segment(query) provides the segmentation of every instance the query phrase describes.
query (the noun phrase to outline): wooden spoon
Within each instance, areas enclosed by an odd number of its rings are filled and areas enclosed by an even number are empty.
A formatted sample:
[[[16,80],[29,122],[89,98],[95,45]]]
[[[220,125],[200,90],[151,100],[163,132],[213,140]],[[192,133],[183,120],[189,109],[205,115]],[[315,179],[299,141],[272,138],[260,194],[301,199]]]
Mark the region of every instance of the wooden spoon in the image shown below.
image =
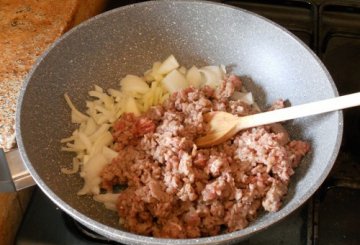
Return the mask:
[[[314,102],[276,110],[242,117],[238,117],[229,113],[221,111],[217,111],[206,113],[204,116],[205,121],[209,124],[210,128],[206,135],[195,140],[195,142],[198,147],[208,147],[222,143],[229,139],[241,130],[249,128],[288,120],[337,110],[356,106],[360,105],[360,92],[351,94]]]

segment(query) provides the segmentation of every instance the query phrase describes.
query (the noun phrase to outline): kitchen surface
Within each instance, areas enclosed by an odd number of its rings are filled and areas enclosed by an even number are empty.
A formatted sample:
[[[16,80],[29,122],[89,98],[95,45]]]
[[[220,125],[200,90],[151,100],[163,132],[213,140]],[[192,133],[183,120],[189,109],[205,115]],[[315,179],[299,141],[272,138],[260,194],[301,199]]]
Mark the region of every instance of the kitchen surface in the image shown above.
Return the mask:
[[[344,109],[344,134],[340,152],[331,173],[316,194],[299,209],[283,220],[267,229],[245,240],[239,244],[297,244],[302,245],[317,244],[350,245],[360,244],[360,167],[360,108]],[[0,56],[0,147],[7,151],[15,147],[13,125],[16,96],[26,74],[36,58],[58,37],[72,27],[84,20],[98,13],[141,1],[99,1],[67,0],[61,5],[56,1],[48,1],[48,5],[37,1],[29,1],[29,7],[17,1],[8,1],[0,0],[0,50],[4,50]],[[332,76],[341,95],[360,91],[360,1],[314,0],[310,1],[294,0],[254,0],[222,1],[218,2],[246,9],[268,18],[290,30],[320,57]],[[58,208],[36,186],[16,193],[0,193],[0,244],[117,244],[93,232],[74,220]],[[27,43],[25,34],[32,35],[29,39],[37,41],[33,43]],[[18,7],[10,10],[10,2]],[[12,30],[6,29],[9,19]],[[33,13],[39,17],[31,17]],[[59,10],[54,14],[53,9]]]

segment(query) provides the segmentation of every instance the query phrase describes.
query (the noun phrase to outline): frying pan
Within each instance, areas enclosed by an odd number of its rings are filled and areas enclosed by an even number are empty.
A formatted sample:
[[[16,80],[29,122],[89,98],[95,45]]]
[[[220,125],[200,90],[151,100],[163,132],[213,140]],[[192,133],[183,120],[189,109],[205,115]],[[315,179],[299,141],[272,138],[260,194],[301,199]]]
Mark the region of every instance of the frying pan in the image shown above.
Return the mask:
[[[71,216],[92,230],[118,242],[135,244],[215,244],[235,242],[266,228],[287,216],[301,205],[311,196],[324,180],[332,167],[339,149],[343,127],[342,112],[336,112],[295,120],[285,124],[293,138],[304,139],[311,143],[312,149],[297,169],[293,177],[283,206],[278,212],[262,214],[245,229],[228,234],[196,239],[159,239],[136,235],[122,230],[117,223],[117,214],[107,210],[87,196],[78,197],[76,193],[82,186],[82,179],[76,175],[65,175],[60,172],[61,167],[70,166],[72,154],[61,152],[60,139],[69,135],[76,127],[70,123],[70,113],[63,96],[66,91],[77,107],[84,112],[87,93],[96,83],[104,88],[117,87],[120,79],[127,74],[140,74],[151,66],[154,61],[163,60],[173,53],[180,63],[188,67],[192,65],[223,64],[231,67],[233,73],[243,76],[247,88],[252,91],[258,103],[264,106],[279,98],[287,99],[294,105],[337,96],[337,90],[331,77],[319,59],[298,39],[283,28],[264,18],[244,10],[220,4],[200,1],[150,1],[120,8],[95,17],[70,31],[57,41],[37,62],[27,79],[20,93],[16,117],[16,128],[18,147],[23,161],[36,183],[54,203]]]

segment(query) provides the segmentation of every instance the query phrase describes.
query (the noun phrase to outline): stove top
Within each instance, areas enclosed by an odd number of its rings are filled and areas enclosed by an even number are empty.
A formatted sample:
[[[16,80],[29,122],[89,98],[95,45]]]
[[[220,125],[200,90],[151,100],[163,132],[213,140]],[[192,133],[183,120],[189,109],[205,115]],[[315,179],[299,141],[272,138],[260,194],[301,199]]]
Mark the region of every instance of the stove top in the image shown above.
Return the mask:
[[[245,245],[258,244],[292,244],[296,245],[321,244],[344,245],[360,244],[359,228],[360,224],[360,159],[360,108],[353,108],[344,110],[344,135],[340,152],[333,169],[325,182],[310,200],[300,208],[280,222],[240,243]],[[340,94],[346,94],[360,91],[360,1],[348,0],[272,0],[254,0],[224,1],[216,0],[216,1],[250,10],[266,17],[285,27],[296,35],[314,51],[322,60],[334,79]],[[94,233],[75,221],[60,210],[38,189],[36,189],[17,236],[15,243],[19,245],[36,244],[117,244]],[[109,1],[108,10],[117,7],[142,1],[131,0],[119,1]]]

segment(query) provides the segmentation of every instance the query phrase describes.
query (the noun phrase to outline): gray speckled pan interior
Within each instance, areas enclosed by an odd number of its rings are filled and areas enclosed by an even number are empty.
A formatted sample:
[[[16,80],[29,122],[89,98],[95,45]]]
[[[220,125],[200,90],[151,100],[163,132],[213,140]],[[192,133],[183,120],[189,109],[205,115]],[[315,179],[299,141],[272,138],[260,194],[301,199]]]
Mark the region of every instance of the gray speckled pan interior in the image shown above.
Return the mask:
[[[293,121],[286,124],[294,138],[306,139],[311,142],[312,150],[298,169],[292,181],[288,195],[280,212],[262,215],[246,229],[228,234],[208,238],[181,240],[157,239],[135,235],[121,230],[117,225],[116,214],[106,210],[88,197],[79,197],[75,194],[83,184],[77,175],[69,176],[60,173],[60,167],[69,165],[73,154],[60,152],[60,139],[70,134],[75,127],[70,122],[70,112],[62,95],[67,91],[78,108],[84,109],[88,92],[95,83],[105,88],[117,87],[120,78],[129,73],[140,74],[151,66],[154,61],[162,60],[173,53],[182,65],[224,64],[232,66],[233,72],[242,76],[251,77],[252,81],[247,81],[247,87],[253,91],[260,105],[268,104],[279,98],[288,99],[294,105],[336,96],[337,92],[331,77],[316,57],[300,42],[282,28],[263,18],[243,10],[209,2],[169,1],[157,1],[138,4],[114,10],[96,17],[72,30],[62,38],[40,59],[28,78],[21,92],[16,119],[17,138],[22,157],[38,185],[58,206],[81,222],[97,232],[112,239],[123,243],[154,244],[213,244],[238,241],[280,220],[298,207],[308,199],[324,180],[331,168],[338,152],[342,134],[342,112],[335,112]]]

